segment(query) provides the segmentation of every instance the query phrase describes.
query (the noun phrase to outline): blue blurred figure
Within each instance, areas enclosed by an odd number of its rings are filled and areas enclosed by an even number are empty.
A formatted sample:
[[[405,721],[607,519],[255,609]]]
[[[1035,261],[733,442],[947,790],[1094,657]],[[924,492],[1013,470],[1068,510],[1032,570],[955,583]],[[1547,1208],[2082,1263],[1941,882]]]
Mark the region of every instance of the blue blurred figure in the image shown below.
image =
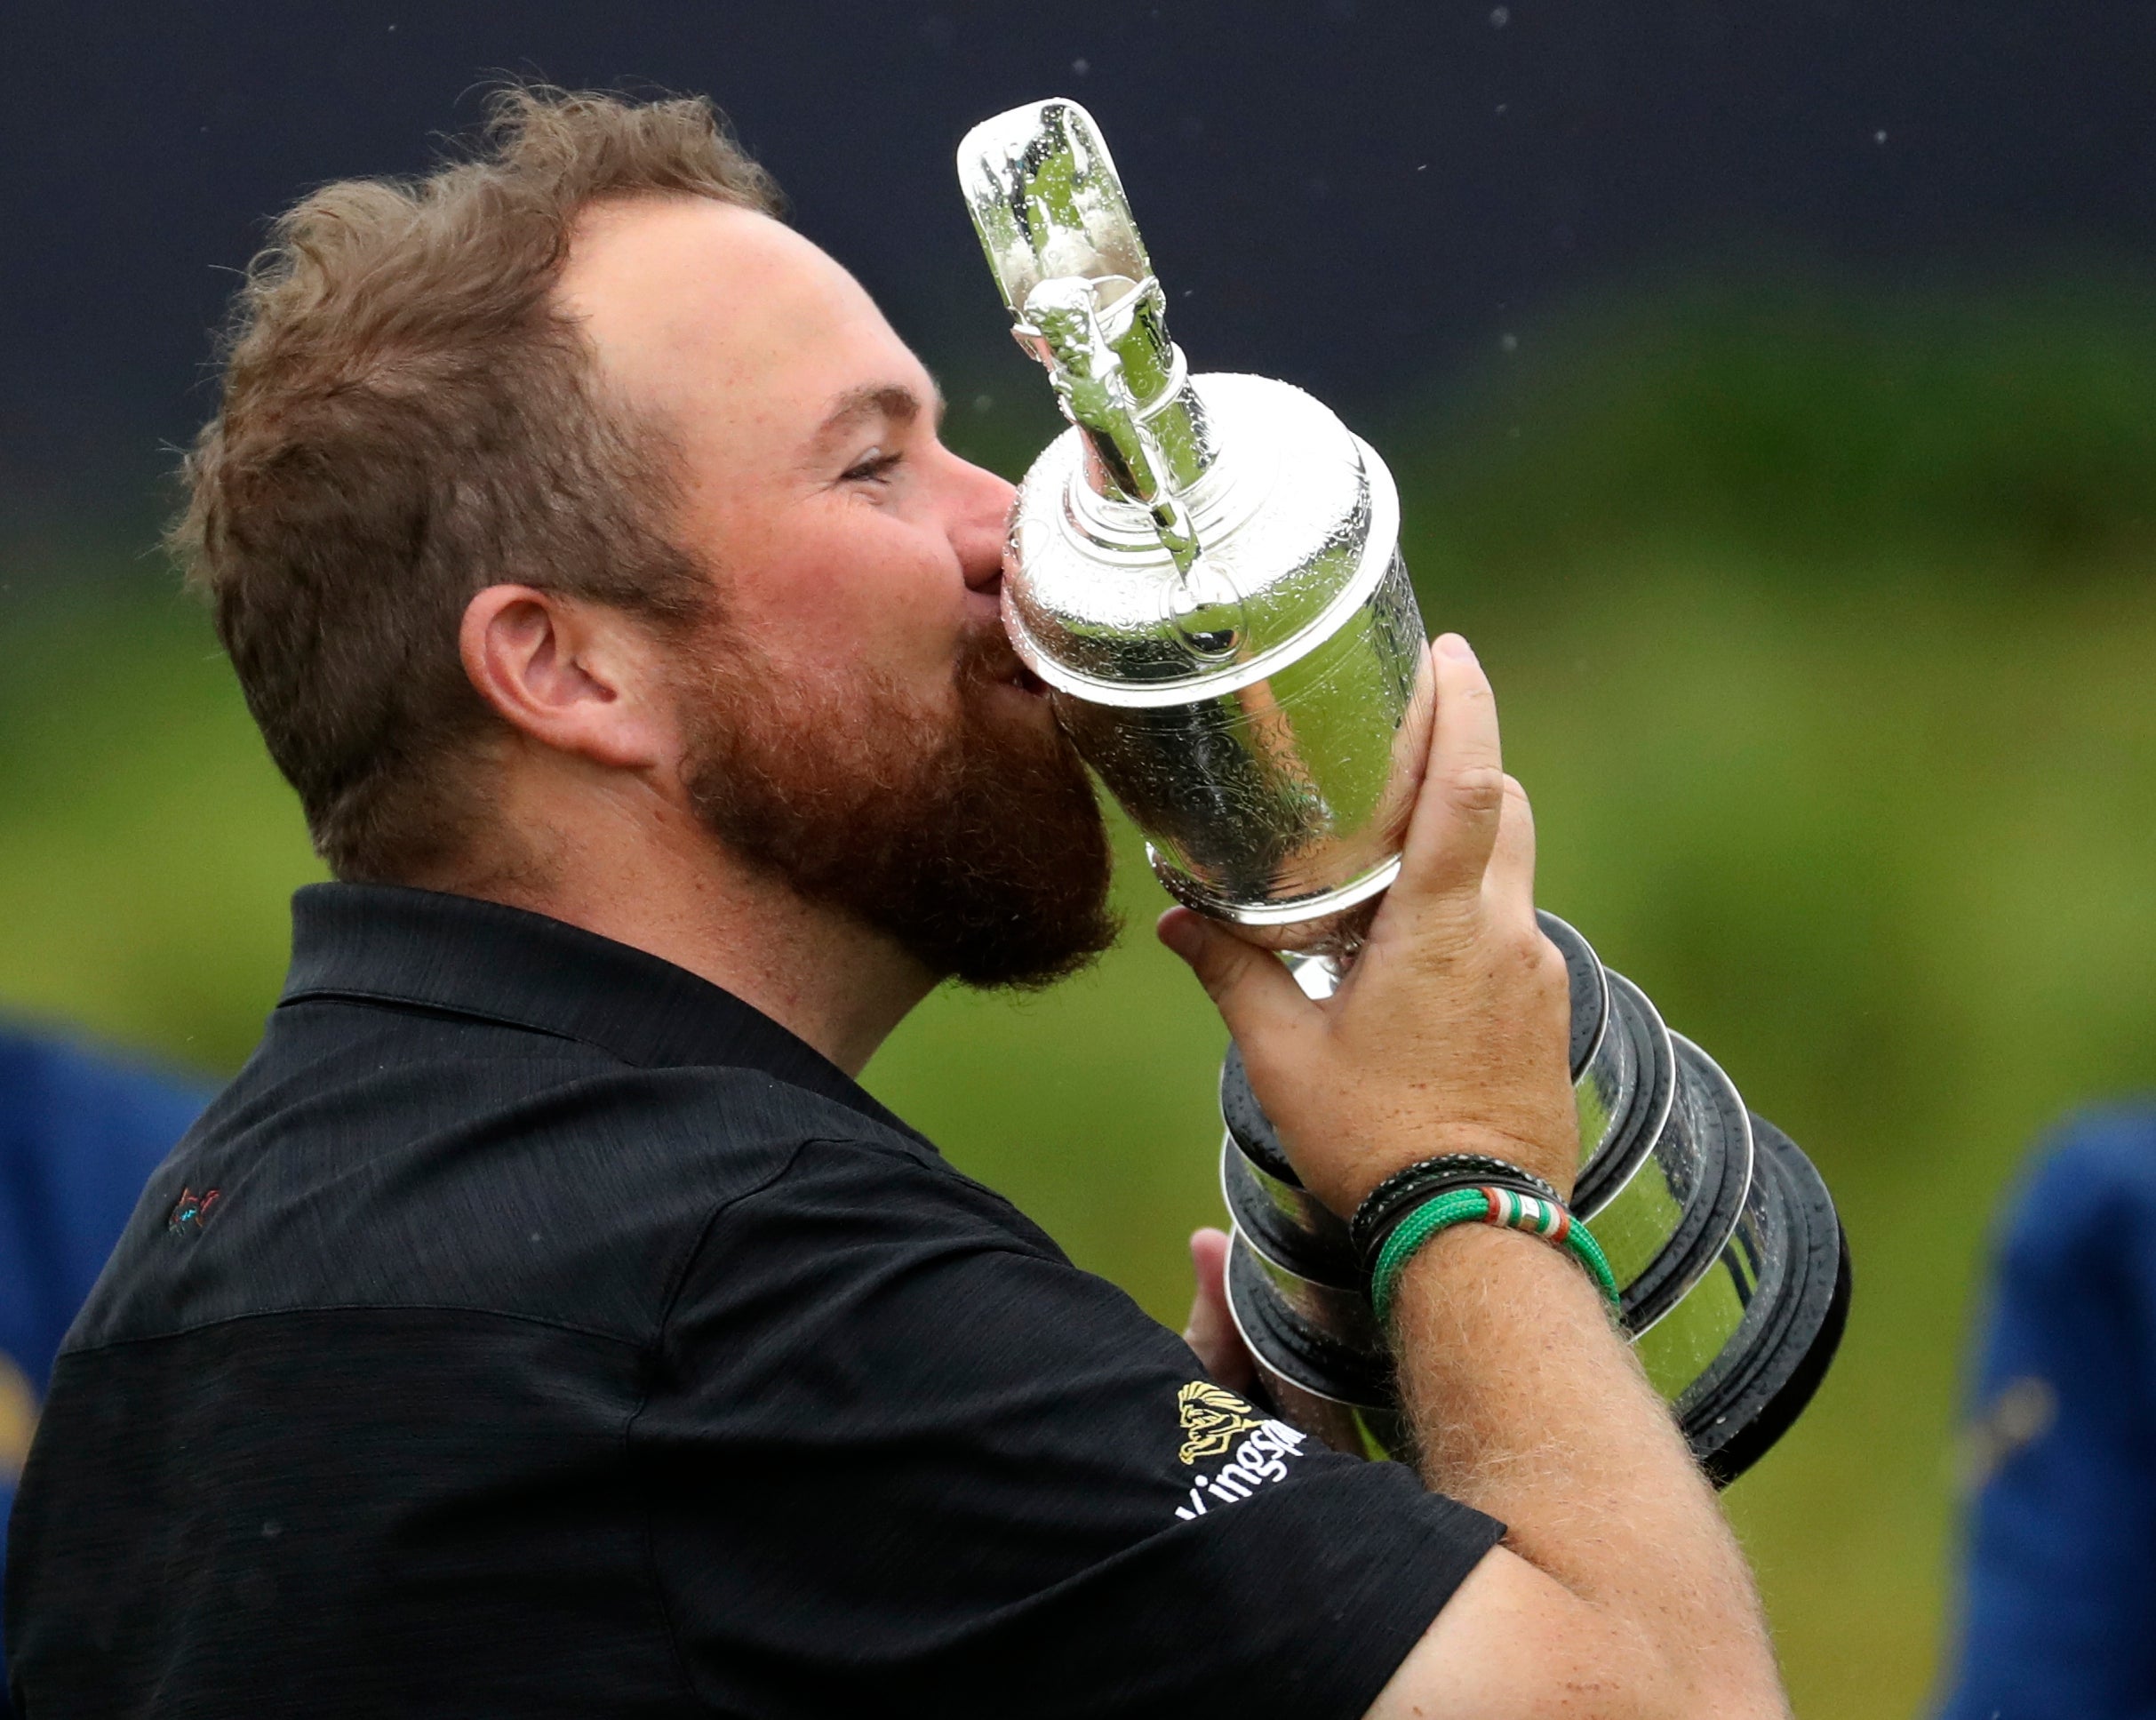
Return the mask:
[[[2156,1110],[2091,1114],[2068,1127],[2038,1162],[2010,1214],[2002,1240],[1966,1448],[1971,1492],[1961,1638],[1941,1720],[2140,1720],[2156,1716]]]
[[[204,1108],[209,1093],[180,1080],[89,1053],[53,1040],[0,1030],[0,1528],[4,1528],[43,1391],[60,1343],[136,1204],[144,1183]],[[0,1688],[0,1716],[8,1712],[4,1690]]]

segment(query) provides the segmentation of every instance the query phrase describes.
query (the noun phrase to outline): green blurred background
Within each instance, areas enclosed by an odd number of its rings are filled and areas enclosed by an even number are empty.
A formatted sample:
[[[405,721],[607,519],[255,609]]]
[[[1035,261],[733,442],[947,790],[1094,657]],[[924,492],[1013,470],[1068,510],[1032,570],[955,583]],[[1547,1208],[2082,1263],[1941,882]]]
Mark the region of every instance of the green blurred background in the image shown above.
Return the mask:
[[[1864,1720],[1918,1711],[1934,1677],[1948,1605],[1957,1385],[1990,1217],[2032,1137],[2077,1103],[2149,1085],[2156,1066],[2156,296],[2131,280],[1929,293],[1795,283],[1761,269],[1712,290],[1654,280],[1524,326],[1481,375],[1365,429],[1395,464],[1427,620],[1473,637],[1498,686],[1511,766],[1536,797],[1544,903],[1573,921],[1816,1157],[1841,1201],[1857,1257],[1857,1302],[1841,1358],[1809,1416],[1729,1499],[1762,1579],[1800,1711]],[[203,617],[139,544],[67,549],[12,592],[0,624],[0,1005],[221,1072],[245,1057],[282,976],[288,890],[317,874],[292,799],[267,762]],[[1212,1080],[1225,1036],[1197,988],[1147,933],[1161,899],[1128,838],[1119,888],[1131,929],[1098,970],[1042,997],[936,996],[877,1059],[869,1085],[1160,1317],[1179,1324],[1188,1292],[1185,1235],[1218,1218]],[[955,440],[1010,471],[1046,424],[971,428],[960,387]]]

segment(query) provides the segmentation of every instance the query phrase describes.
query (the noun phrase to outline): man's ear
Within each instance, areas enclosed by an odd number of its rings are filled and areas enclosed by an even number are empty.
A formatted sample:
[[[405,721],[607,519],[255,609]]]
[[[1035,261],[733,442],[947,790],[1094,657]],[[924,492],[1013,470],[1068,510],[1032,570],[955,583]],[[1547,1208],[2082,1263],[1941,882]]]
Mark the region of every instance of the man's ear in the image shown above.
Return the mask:
[[[479,694],[508,725],[550,748],[615,769],[652,768],[665,761],[672,738],[667,708],[655,695],[659,681],[656,644],[623,612],[530,587],[499,584],[474,596],[464,614],[458,638],[464,671]]]

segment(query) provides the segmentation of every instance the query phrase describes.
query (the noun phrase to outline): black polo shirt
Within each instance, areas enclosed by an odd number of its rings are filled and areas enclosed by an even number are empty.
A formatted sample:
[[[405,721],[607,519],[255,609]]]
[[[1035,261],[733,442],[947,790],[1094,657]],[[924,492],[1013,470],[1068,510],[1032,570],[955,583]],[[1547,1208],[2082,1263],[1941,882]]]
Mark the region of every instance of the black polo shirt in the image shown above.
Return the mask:
[[[12,1686],[28,1720],[89,1716],[1172,1715],[1357,1716],[1500,1531],[1488,1518],[1421,1489],[1407,1469],[1336,1457],[1204,1380],[1189,1349],[794,1036],[740,1001],[663,961],[542,917],[428,892],[327,884],[299,892],[291,978],[257,1054],[159,1171],[64,1348],[14,1513],[5,1618]]]

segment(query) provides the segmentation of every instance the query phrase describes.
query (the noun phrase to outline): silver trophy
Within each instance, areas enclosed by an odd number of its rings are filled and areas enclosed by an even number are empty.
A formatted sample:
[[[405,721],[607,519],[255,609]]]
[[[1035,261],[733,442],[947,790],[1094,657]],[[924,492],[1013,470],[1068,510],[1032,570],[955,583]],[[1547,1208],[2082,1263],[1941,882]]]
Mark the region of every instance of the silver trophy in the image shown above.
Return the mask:
[[[1020,343],[1044,364],[1072,428],[1038,456],[1018,499],[1002,593],[1006,627],[1082,753],[1146,837],[1154,870],[1172,896],[1286,956],[1312,996],[1330,993],[1396,869],[1432,713],[1420,612],[1398,545],[1399,499],[1385,462],[1311,396],[1280,380],[1232,374],[1194,376],[1166,331],[1166,302],[1098,128],[1078,103],[1054,98],[1000,114],[969,132],[957,155],[962,188]],[[1833,1356],[1848,1308],[1848,1251],[1827,1190],[1795,1145],[1747,1109],[1729,1078],[1563,922],[1542,916],[1572,977],[1572,1056],[1583,1152],[1573,1205],[1604,1246],[1623,1291],[1621,1319],[1705,1466],[1722,1482],[1745,1468],[1802,1410]],[[1343,1223],[1300,1187],[1231,1049],[1222,1076],[1223,1188],[1234,1227],[1230,1305],[1278,1412],[1338,1448],[1381,1457],[1408,1454],[1386,1354]]]

